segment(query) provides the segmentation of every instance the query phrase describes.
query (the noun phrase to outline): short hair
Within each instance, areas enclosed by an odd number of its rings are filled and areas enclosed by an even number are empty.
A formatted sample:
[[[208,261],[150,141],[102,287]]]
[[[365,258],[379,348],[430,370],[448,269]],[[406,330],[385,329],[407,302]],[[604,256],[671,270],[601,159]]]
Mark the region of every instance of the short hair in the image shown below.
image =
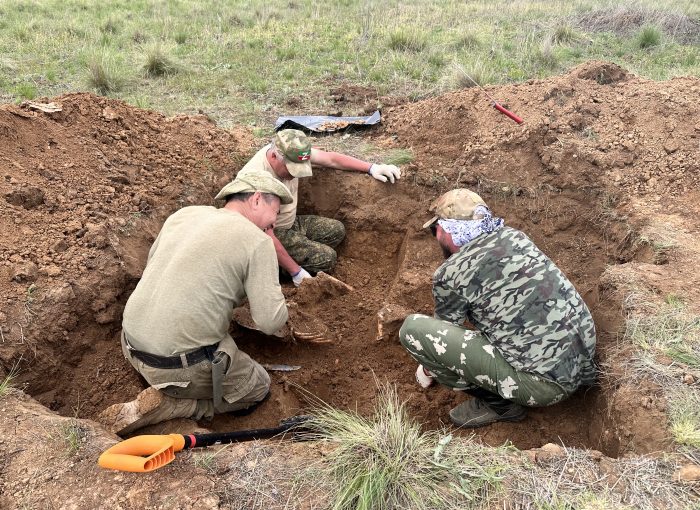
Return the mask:
[[[237,201],[244,202],[248,200],[256,192],[241,192],[228,195],[223,199],[228,203],[231,201]],[[272,202],[277,195],[273,194],[274,193],[261,192],[263,198],[268,204]]]

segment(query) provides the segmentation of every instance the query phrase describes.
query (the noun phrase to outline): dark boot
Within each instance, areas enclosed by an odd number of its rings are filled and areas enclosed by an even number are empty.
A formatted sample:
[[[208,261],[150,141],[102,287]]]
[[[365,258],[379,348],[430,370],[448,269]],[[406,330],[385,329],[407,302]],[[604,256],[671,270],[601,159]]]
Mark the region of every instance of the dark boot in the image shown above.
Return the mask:
[[[520,405],[505,399],[498,395],[481,388],[477,388],[467,390],[474,398],[466,401],[451,410],[449,414],[452,422],[459,427],[470,428],[478,428],[499,421],[520,421],[526,417],[527,413],[526,408]]]

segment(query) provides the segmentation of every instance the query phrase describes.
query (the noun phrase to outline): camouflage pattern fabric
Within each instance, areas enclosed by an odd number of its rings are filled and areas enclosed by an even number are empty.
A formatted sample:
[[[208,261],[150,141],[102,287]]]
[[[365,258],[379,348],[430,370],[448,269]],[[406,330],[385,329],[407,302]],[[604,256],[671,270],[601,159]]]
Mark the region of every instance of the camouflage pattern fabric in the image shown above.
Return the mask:
[[[334,249],[345,238],[345,229],[341,221],[314,215],[302,215],[296,217],[294,224],[288,229],[275,229],[274,232],[291,257],[301,266],[312,274],[322,271],[327,273],[336,265],[337,255]]]
[[[400,340],[411,356],[432,373],[435,380],[444,385],[461,390],[466,390],[481,387],[504,398],[525,406],[538,407],[552,405],[568,397],[570,393],[556,383],[536,375],[516,370],[509,365],[497,349],[481,334],[444,321],[419,314],[413,314],[405,320],[399,333]]]
[[[580,386],[595,383],[596,369],[593,361],[596,339],[594,322],[586,305],[571,283],[559,269],[523,232],[505,226],[497,231],[480,236],[463,247],[440,266],[433,276],[433,290],[436,317],[456,325],[469,321],[475,327],[515,370],[540,375],[572,392]]]

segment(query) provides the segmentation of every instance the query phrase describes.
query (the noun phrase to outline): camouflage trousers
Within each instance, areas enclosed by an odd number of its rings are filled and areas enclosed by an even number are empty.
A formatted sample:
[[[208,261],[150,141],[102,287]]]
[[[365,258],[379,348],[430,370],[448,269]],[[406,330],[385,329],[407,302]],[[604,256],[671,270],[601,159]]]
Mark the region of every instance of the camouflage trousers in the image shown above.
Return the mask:
[[[482,388],[518,404],[531,407],[542,407],[555,404],[571,395],[558,384],[539,375],[517,370],[506,361],[498,350],[479,332],[466,329],[445,321],[419,314],[414,314],[407,317],[402,326],[399,333],[400,340],[411,356],[433,374],[434,380],[446,386],[461,390]]]
[[[314,274],[320,271],[328,272],[336,265],[337,255],[334,249],[345,237],[345,229],[341,221],[314,215],[303,215],[296,217],[294,224],[289,229],[275,229],[274,233],[289,254],[298,264],[311,273]]]

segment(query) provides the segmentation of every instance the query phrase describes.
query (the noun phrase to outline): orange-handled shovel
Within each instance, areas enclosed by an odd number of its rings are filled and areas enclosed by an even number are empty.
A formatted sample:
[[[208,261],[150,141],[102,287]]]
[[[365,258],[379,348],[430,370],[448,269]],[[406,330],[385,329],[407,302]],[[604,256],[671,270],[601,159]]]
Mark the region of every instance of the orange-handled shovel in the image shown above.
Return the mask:
[[[274,428],[246,430],[225,433],[195,434],[142,435],[133,437],[120,442],[110,448],[101,454],[98,461],[99,466],[109,469],[132,472],[151,472],[164,466],[175,460],[175,453],[185,449],[237,442],[274,436],[288,431],[305,429],[304,424],[311,420],[311,416],[305,415],[285,419],[280,422],[280,426]]]

